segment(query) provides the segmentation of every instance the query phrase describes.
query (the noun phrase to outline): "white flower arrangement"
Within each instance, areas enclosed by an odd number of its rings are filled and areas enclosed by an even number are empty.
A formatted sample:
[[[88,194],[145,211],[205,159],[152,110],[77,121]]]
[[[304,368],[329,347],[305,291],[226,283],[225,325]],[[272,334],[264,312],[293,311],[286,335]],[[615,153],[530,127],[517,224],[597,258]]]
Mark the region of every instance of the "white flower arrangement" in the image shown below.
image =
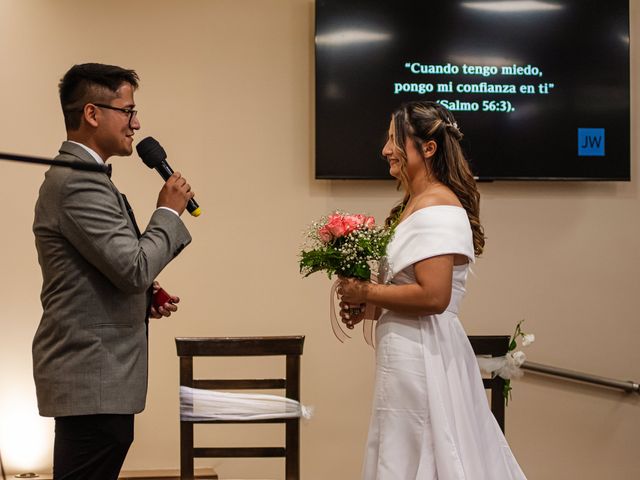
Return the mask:
[[[503,394],[507,406],[511,396],[511,379],[521,377],[523,373],[520,367],[526,359],[526,353],[516,349],[518,345],[517,340],[521,338],[523,347],[529,345],[535,341],[535,334],[528,333],[523,332],[521,326],[524,320],[521,320],[516,326],[514,334],[511,338],[509,344],[507,354],[501,357],[477,357],[479,366],[483,370],[490,373],[494,376],[499,376],[505,380]]]

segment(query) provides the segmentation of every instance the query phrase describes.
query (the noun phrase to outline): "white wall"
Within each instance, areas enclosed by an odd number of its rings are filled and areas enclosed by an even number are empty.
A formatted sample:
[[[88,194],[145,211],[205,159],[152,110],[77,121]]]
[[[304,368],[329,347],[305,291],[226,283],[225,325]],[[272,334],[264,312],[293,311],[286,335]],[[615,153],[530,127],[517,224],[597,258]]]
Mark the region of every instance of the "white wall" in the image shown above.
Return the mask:
[[[158,1],[0,0],[0,150],[52,157],[65,136],[55,88],[60,77],[74,63],[97,61],[137,69],[143,82],[136,96],[142,128],[136,138],[152,135],[161,141],[174,165],[190,179],[204,212],[200,219],[186,219],[195,241],[160,275],[162,284],[182,297],[179,315],[152,323],[148,409],[137,417],[136,438],[124,468],[178,468],[177,360],[173,338],[177,336],[266,335],[306,334],[302,379],[303,401],[316,407],[316,416],[302,426],[302,471],[304,479],[358,479],[370,407],[374,354],[358,335],[348,344],[337,343],[327,321],[329,280],[319,275],[301,281],[297,271],[297,255],[306,224],[335,208],[368,212],[381,219],[399,196],[391,182],[313,180],[314,116],[313,3],[309,0],[220,0]],[[521,318],[538,339],[527,351],[532,361],[623,379],[640,380],[638,268],[640,264],[640,207],[638,187],[638,32],[640,13],[637,0],[631,1],[632,101],[632,181],[627,183],[482,183],[482,216],[488,238],[486,252],[476,265],[461,315],[469,334],[509,334]],[[528,375],[514,383],[514,398],[507,411],[508,440],[530,479],[579,478],[583,480],[640,477],[636,440],[640,425],[640,397]],[[32,210],[44,168],[0,162],[3,232],[0,251],[0,340],[0,447],[6,467],[13,471],[50,469],[52,422],[37,417],[31,369],[30,344],[40,316],[40,277],[31,230]],[[114,159],[114,181],[129,198],[142,224],[152,211],[162,181],[134,157]],[[282,478],[281,460],[232,461],[221,459],[201,462],[216,467],[222,477]],[[224,428],[223,441],[277,443],[282,435],[271,426],[248,438],[255,428],[236,434]]]

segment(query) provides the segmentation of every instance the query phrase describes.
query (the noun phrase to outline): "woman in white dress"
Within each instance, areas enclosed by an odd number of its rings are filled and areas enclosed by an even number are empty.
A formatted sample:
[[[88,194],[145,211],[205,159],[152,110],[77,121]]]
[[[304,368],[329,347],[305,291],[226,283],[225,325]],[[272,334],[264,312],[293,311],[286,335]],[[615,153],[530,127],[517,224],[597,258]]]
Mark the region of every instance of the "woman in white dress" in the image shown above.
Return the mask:
[[[389,162],[390,174],[397,178],[405,193],[402,202],[392,210],[387,222],[397,222],[394,236],[387,249],[387,262],[378,284],[342,278],[338,289],[341,299],[343,321],[351,325],[363,319],[358,308],[372,303],[382,311],[376,326],[376,375],[372,414],[363,469],[363,480],[508,480],[525,478],[489,408],[475,355],[457,316],[470,264],[483,251],[484,235],[479,219],[479,193],[459,143],[462,135],[451,113],[435,102],[412,102],[403,105],[392,115],[387,140],[382,152]]]

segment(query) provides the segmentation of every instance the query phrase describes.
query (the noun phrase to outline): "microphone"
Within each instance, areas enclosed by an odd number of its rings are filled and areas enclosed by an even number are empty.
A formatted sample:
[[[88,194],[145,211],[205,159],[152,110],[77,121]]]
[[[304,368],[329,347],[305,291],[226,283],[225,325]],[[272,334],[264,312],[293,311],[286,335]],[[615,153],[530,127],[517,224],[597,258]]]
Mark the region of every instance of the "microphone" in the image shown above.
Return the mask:
[[[172,169],[166,161],[167,156],[165,151],[158,141],[151,137],[146,137],[137,144],[136,149],[139,156],[145,164],[147,166],[152,169],[156,169],[157,171],[165,181],[174,173]],[[201,214],[201,210],[198,204],[194,199],[190,199],[186,207],[188,211],[192,216],[197,217]]]

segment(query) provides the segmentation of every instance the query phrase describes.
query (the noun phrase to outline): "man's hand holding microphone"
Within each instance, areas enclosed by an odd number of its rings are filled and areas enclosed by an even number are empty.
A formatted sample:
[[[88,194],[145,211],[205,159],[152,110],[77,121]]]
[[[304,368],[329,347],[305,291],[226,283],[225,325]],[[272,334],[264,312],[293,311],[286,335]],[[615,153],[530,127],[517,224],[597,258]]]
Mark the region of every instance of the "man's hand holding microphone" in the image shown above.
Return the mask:
[[[157,207],[164,207],[172,209],[181,215],[187,207],[189,201],[193,201],[194,193],[184,177],[178,172],[174,172],[166,181],[159,194],[157,203]]]
[[[167,156],[165,151],[159,143],[153,137],[145,137],[136,147],[138,154],[143,161],[149,168],[156,169],[166,183],[160,193],[157,206],[161,206],[173,209],[180,214],[184,211],[185,205],[191,215],[196,217],[200,215],[201,211],[197,202],[193,199],[194,195],[189,185],[179,172],[174,173],[172,169],[166,161]]]

